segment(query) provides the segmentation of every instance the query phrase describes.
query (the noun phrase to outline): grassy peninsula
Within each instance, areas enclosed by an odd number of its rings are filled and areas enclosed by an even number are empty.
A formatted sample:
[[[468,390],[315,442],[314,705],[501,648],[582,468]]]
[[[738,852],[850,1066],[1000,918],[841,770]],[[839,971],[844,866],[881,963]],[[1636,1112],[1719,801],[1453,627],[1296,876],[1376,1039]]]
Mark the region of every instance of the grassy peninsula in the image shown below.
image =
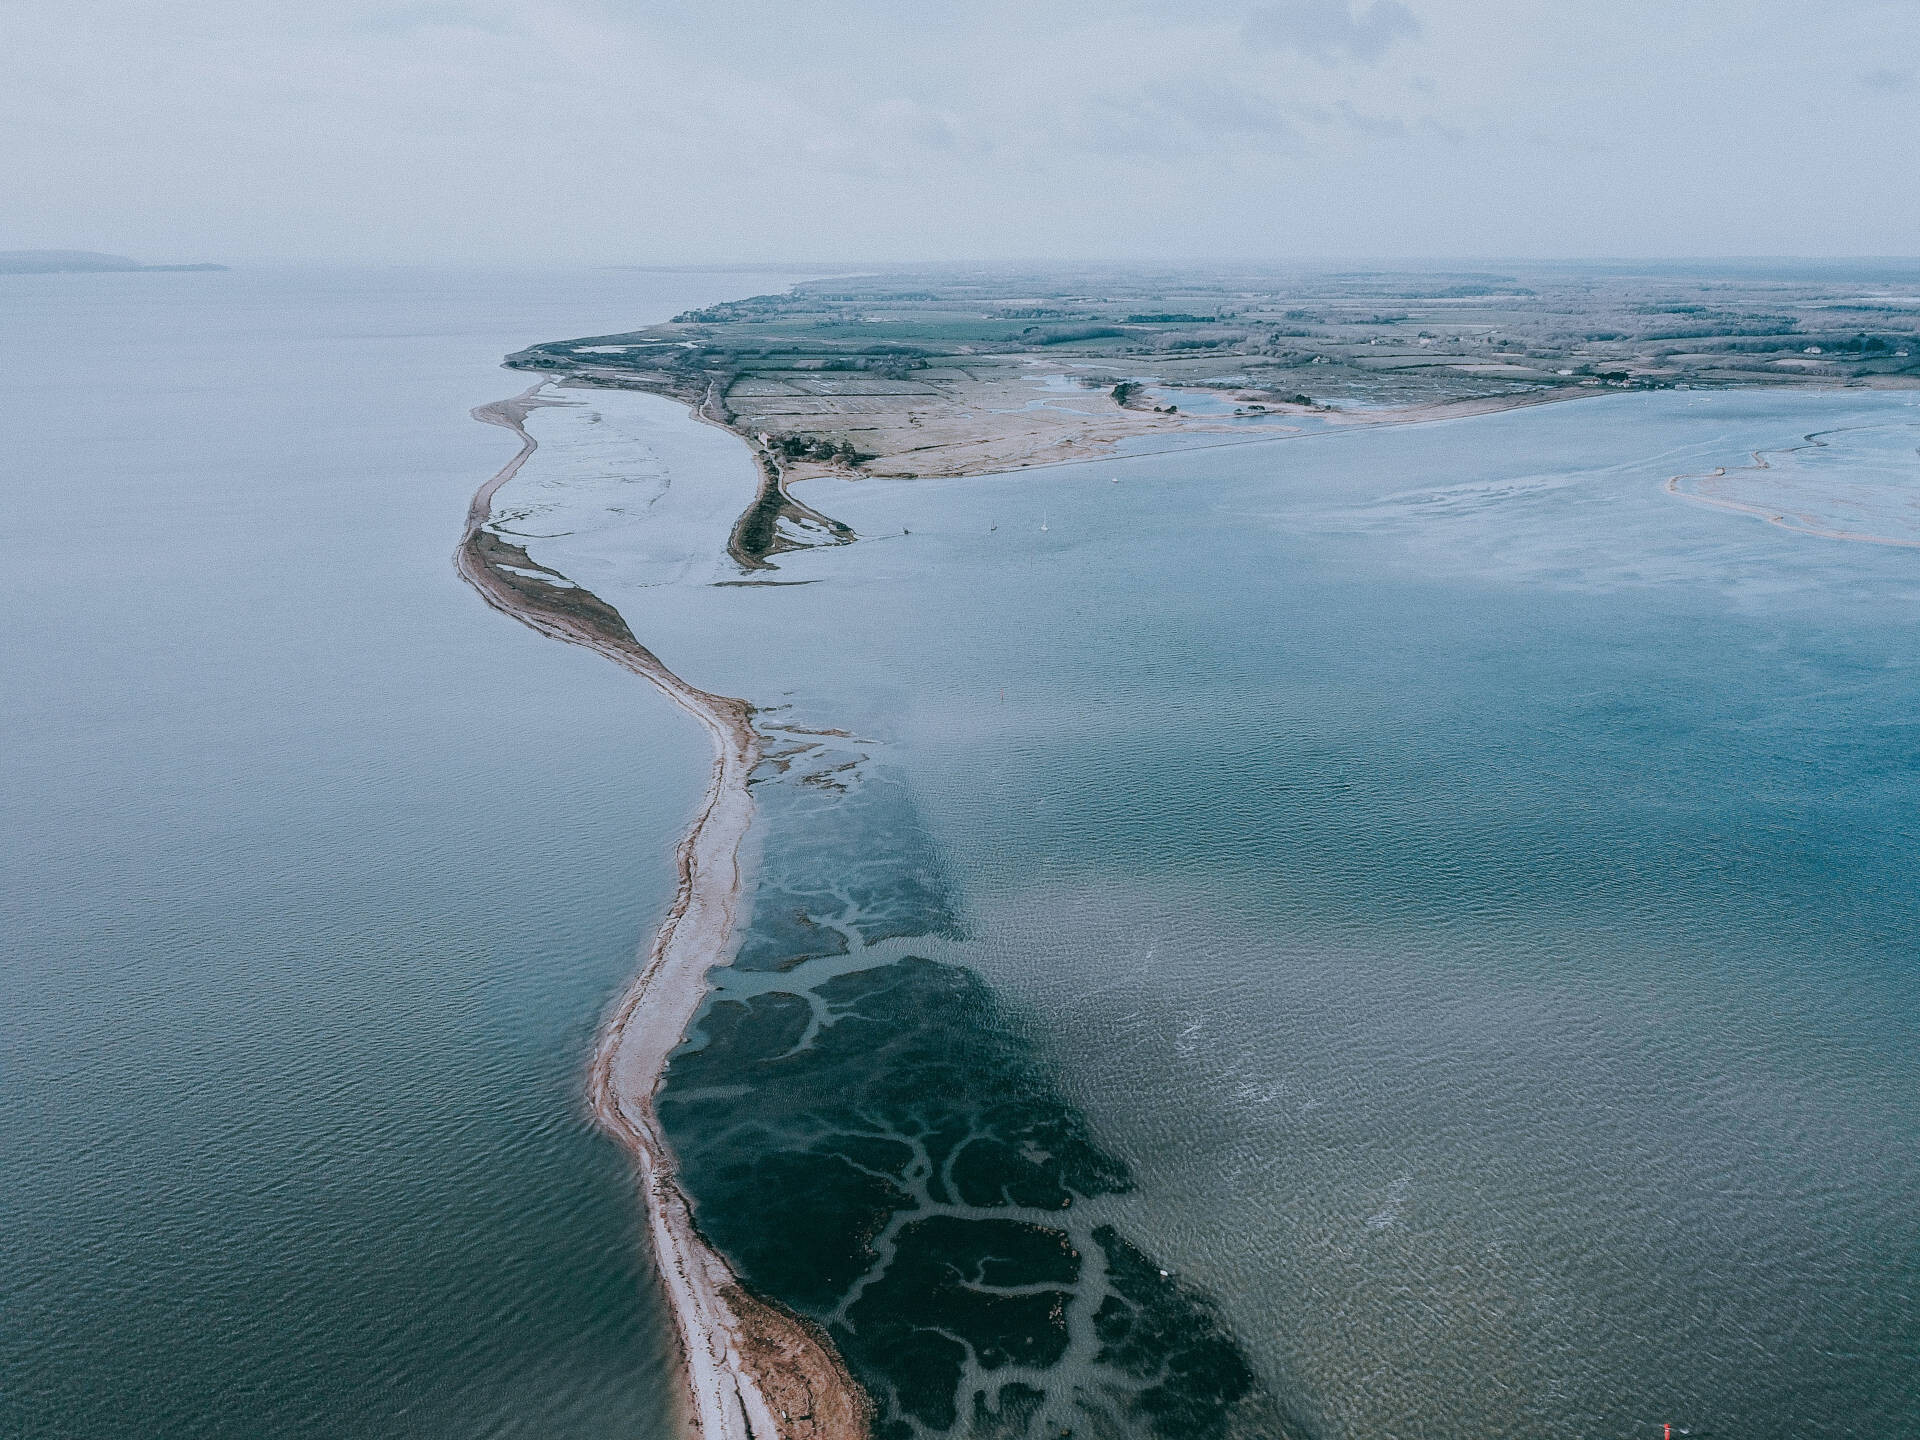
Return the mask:
[[[1860,266],[1537,266],[1504,270],[891,270],[806,281],[786,292],[713,305],[640,330],[538,344],[508,357],[509,365],[580,385],[643,388],[679,399],[754,445],[764,477],[761,499],[735,532],[735,555],[751,565],[787,546],[834,538],[834,523],[791,499],[790,482],[832,472],[905,478],[962,475],[1088,458],[1131,436],[1255,438],[1289,426],[1403,421],[1624,390],[1683,387],[1920,385],[1920,269]]]

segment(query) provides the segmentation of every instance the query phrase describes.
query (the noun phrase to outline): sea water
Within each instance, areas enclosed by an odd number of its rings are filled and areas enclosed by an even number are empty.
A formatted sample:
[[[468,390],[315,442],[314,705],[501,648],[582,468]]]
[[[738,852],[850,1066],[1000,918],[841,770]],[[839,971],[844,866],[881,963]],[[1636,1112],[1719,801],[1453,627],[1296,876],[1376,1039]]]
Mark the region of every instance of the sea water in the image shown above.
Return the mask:
[[[1577,1436],[1659,1434],[1886,1436],[1920,1427],[1920,975],[1920,550],[1816,538],[1668,493],[1668,481],[1825,436],[1816,463],[1874,491],[1847,506],[1896,532],[1920,491],[1920,411],[1900,393],[1627,395],[1429,425],[1339,432],[951,481],[812,481],[803,498],[854,527],[858,543],[778,556],[776,573],[629,564],[647,524],[550,524],[533,555],[591,583],[683,677],[762,707],[756,908],[744,951],[670,1072],[663,1108],[702,1222],[755,1283],[825,1325],[881,1400],[885,1432]],[[534,433],[558,438],[615,414],[660,425],[665,402],[621,395],[535,415]],[[747,456],[707,458],[750,489]]]
[[[1796,506],[1838,465],[1852,488],[1841,518],[1895,533],[1911,516],[1905,396],[1763,393],[1617,397],[1422,427],[1337,433],[957,481],[811,483],[804,495],[863,536],[747,576],[716,557],[718,524],[755,483],[745,448],[655,399],[620,395],[534,415],[544,449],[498,507],[536,555],[620,606],[638,636],[691,682],[753,701],[765,739],[746,944],[672,1069],[663,1104],[702,1221],[753,1280],[831,1328],[902,1432],[1394,1435],[1901,1435],[1920,1417],[1916,1123],[1916,551],[1813,537],[1666,493],[1667,482],[1826,437],[1790,483]],[[635,678],[487,612],[446,564],[467,495],[508,451],[466,408],[523,387],[493,362],[526,341],[614,330],[774,281],[743,276],[306,272],[15,278],[2,298],[15,409],[5,666],[5,1305],[0,1412],[22,1434],[670,1434],[673,1381],[622,1162],[585,1124],[578,1090],[593,1026],[669,897],[671,850],[708,771],[703,738]]]
[[[672,847],[707,781],[706,739],[647,687],[595,657],[548,641],[485,608],[449,564],[470,493],[513,452],[513,438],[466,413],[528,383],[497,368],[503,353],[553,335],[647,323],[781,278],[634,271],[240,270],[221,273],[0,277],[0,371],[7,379],[5,624],[0,625],[0,1314],[0,1433],[18,1437],[671,1436],[676,1381],[624,1160],[589,1127],[580,1092],[596,1023],[673,892]]]

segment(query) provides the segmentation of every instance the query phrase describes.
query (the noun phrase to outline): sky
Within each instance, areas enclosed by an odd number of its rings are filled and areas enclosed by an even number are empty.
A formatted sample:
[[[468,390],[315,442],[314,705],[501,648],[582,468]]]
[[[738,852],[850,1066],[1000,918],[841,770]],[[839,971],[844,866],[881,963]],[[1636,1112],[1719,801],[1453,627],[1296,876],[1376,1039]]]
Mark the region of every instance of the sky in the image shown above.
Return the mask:
[[[95,248],[149,260],[674,264],[715,262],[1879,256],[1920,254],[1920,0],[1098,0],[419,0],[167,0],[0,1],[0,248]]]

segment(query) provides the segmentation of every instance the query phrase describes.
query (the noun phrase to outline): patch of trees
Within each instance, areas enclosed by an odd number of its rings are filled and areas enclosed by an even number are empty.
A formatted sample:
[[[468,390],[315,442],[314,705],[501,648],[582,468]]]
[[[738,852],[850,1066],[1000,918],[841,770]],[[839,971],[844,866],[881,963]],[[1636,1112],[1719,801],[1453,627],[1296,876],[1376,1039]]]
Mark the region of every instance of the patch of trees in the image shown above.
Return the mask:
[[[1394,298],[1415,299],[1475,298],[1496,296],[1522,298],[1535,298],[1537,291],[1508,284],[1460,284],[1421,290],[1409,290],[1396,292]]]
[[[824,463],[839,463],[855,465],[873,457],[857,451],[850,441],[835,442],[825,437],[793,434],[781,437],[773,442],[773,448],[788,460],[809,460]]]
[[[850,356],[832,356],[800,368],[839,372],[870,373],[886,379],[904,380],[914,371],[927,368],[928,363],[918,352],[901,347],[874,346],[866,353]]]
[[[1798,322],[1790,317],[1753,324],[1671,329],[1646,332],[1640,337],[1647,342],[1702,339],[1745,336],[1776,336],[1796,333]]]
[[[789,302],[785,296],[760,296],[719,303],[703,308],[685,311],[673,317],[673,324],[710,324],[751,319],[762,319],[780,312]]]
[[[671,369],[682,372],[698,371],[713,368],[717,362],[724,358],[726,352],[702,346],[693,348],[675,349],[667,363]]]
[[[1886,353],[1892,349],[1896,343],[1910,347],[1914,343],[1910,340],[1899,341],[1863,334],[1844,340],[1823,339],[1822,346],[1825,351],[1865,355]]]
[[[1028,327],[1021,333],[1035,345],[1048,346],[1078,341],[1111,338],[1123,338],[1126,332],[1112,326],[1088,325],[1040,330],[1035,327]]]
[[[568,368],[577,363],[568,347],[542,344],[506,356],[506,363],[516,368],[527,369],[557,369]]]
[[[1811,337],[1792,337],[1775,336],[1756,340],[1727,339],[1713,344],[1694,345],[1689,348],[1708,353],[1724,352],[1730,354],[1773,354],[1788,350],[1798,354],[1801,340]]]
[[[862,355],[858,356],[838,356],[821,359],[812,367],[821,370],[841,372],[858,372],[890,367],[905,369],[920,369],[926,367],[926,361],[914,355],[890,355],[876,356]]]
[[[1216,323],[1218,317],[1183,313],[1148,313],[1128,315],[1127,322],[1131,324],[1212,323]]]

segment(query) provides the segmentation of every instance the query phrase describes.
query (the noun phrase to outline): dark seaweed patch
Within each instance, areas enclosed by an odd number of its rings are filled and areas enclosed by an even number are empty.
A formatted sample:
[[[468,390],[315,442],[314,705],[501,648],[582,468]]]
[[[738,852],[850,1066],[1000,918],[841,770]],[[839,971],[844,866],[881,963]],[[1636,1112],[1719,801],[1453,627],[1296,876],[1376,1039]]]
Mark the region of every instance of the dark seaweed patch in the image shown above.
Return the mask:
[[[1216,1437],[1286,1433],[1239,1347],[1206,1298],[1168,1278],[1111,1228],[1080,1221],[1075,1202],[1128,1189],[1127,1169],[1097,1145],[1079,1113],[1059,1098],[1046,1068],[979,977],[959,967],[912,956],[796,989],[716,1001],[700,1027],[702,1044],[675,1057],[660,1106],[700,1223],[752,1287],[823,1323],[879,1406],[881,1440],[933,1433],[1092,1433]]]
[[[978,976],[961,966],[913,956],[888,961],[865,951],[885,936],[959,934],[935,852],[902,780],[872,766],[859,741],[789,730],[755,778],[768,833],[744,969],[781,977],[722,989],[668,1070],[659,1105],[700,1225],[751,1287],[822,1324],[877,1405],[876,1440],[960,1434],[979,1437],[1248,1437],[1292,1434],[1210,1301],[1168,1277],[1112,1228],[1084,1215],[1084,1201],[1130,1189],[1127,1167],[1100,1147],[1017,1022]]]
[[[1129,1183],[1124,1167],[1095,1147],[1079,1114],[1052,1095],[1046,1076],[976,976],[958,968],[913,958],[827,980],[813,991],[827,1016],[811,1043],[800,1044],[815,1010],[806,998],[783,991],[715,1003],[699,1029],[705,1044],[674,1059],[660,1107],[708,1232],[745,1266],[743,1277],[757,1285],[790,1249],[842,1255],[853,1242],[816,1231],[783,1234],[816,1208],[803,1201],[767,1221],[749,1202],[756,1190],[771,1194],[772,1170],[801,1155],[834,1162],[805,1172],[839,1197],[828,1210],[841,1237],[875,1235],[893,1212],[923,1205],[1064,1209],[1072,1198],[1124,1190]],[[854,1187],[845,1175],[882,1184]],[[854,1213],[855,1191],[867,1197]]]
[[[838,738],[776,736],[753,781],[766,835],[761,882],[756,889],[753,921],[734,964],[744,971],[784,970],[811,958],[848,953],[850,939],[872,944],[888,939],[933,935],[961,938],[938,853],[920,822],[909,788],[895,771],[870,763],[864,751]]]
[[[1095,1314],[1094,1327],[1100,1341],[1099,1363],[1112,1365],[1145,1384],[1132,1399],[1133,1407],[1150,1420],[1156,1434],[1206,1440],[1233,1434],[1228,1421],[1259,1387],[1245,1356],[1208,1299],[1166,1275],[1108,1224],[1092,1232],[1106,1259],[1110,1292]]]
[[[866,1366],[886,1370],[902,1411],[932,1428],[946,1429],[957,1420],[956,1383],[968,1351],[984,1371],[1015,1365],[1046,1367],[1059,1362],[1070,1343],[1065,1316],[1072,1282],[1079,1276],[1079,1258],[1065,1232],[1011,1222],[938,1216],[906,1225],[895,1239],[892,1263],[861,1294],[836,1330],[844,1348],[858,1351]]]
[[[753,928],[735,963],[742,970],[785,970],[812,958],[847,954],[850,944],[845,934],[814,919],[812,912],[831,896],[801,894],[770,886],[756,892]]]

